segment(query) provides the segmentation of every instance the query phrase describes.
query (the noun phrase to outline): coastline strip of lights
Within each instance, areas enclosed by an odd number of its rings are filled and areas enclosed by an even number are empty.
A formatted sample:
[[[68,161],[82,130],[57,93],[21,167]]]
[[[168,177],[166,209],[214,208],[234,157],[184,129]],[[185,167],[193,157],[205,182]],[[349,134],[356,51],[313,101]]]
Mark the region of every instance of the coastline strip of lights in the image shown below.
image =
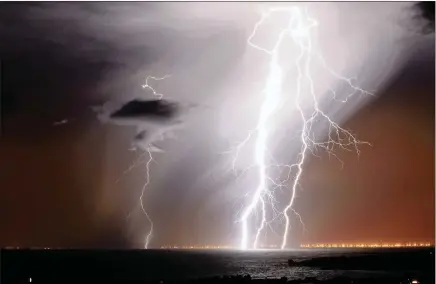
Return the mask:
[[[344,243],[322,243],[308,244],[304,244],[300,245],[300,248],[404,248],[411,247],[409,248],[426,247],[431,247],[435,245],[427,242],[409,242],[407,243],[358,243],[354,244]]]

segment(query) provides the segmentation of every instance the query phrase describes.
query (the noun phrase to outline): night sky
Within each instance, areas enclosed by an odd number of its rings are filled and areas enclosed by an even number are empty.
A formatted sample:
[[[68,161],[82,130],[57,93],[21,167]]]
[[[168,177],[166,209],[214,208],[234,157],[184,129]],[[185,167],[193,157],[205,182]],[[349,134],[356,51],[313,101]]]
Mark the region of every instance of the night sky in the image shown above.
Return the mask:
[[[146,204],[155,224],[154,247],[169,244],[235,244],[239,229],[234,223],[239,191],[232,175],[225,170],[227,157],[220,153],[229,148],[229,140],[240,141],[254,119],[259,100],[249,98],[250,78],[255,78],[252,62],[244,59],[247,53],[246,40],[258,16],[254,3],[53,3],[24,4],[2,3],[0,9],[0,49],[2,89],[2,134],[0,141],[0,246],[84,247],[140,247],[147,221],[141,217],[125,220],[138,198],[144,178],[144,167],[139,167],[120,178],[138,154],[129,150],[135,127],[122,127],[100,122],[91,108],[109,101],[121,102],[143,95],[141,87],[147,75],[171,74],[172,78],[155,84],[160,92],[177,101],[196,102],[207,107],[198,109],[187,120],[185,129],[178,131],[176,140],[163,142],[165,153],[158,153],[152,168],[152,181],[146,195]],[[355,3],[312,3],[310,10],[319,10],[320,22],[335,14],[335,22],[319,27],[321,31],[332,29],[337,34],[319,35],[324,42],[327,38],[327,55],[341,59],[336,67],[364,78],[364,86],[377,90],[375,99],[362,102],[355,101],[350,109],[343,110],[342,125],[373,146],[361,145],[361,154],[342,151],[336,153],[345,164],[343,170],[337,161],[322,153],[308,160],[295,208],[304,219],[307,231],[303,235],[295,222],[291,245],[310,242],[434,241],[434,209],[434,105],[434,35],[419,32],[420,21],[405,12],[411,3]],[[283,142],[275,152],[291,156],[292,145]],[[67,124],[54,125],[66,118]],[[269,241],[278,242],[272,234]]]

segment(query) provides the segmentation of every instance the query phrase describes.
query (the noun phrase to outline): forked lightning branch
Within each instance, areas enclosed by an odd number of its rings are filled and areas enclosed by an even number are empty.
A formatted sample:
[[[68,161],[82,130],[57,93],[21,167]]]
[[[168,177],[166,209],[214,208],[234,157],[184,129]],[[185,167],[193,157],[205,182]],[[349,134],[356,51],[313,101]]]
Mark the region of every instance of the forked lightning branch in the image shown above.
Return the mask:
[[[275,189],[285,187],[289,189],[289,200],[285,208],[276,214],[284,219],[281,248],[286,249],[291,226],[290,214],[295,214],[298,220],[304,225],[302,218],[293,208],[297,191],[303,174],[304,164],[308,156],[316,148],[321,148],[333,155],[336,148],[359,151],[358,145],[366,142],[358,141],[351,132],[341,127],[320,108],[315,89],[315,80],[310,66],[312,61],[319,60],[325,71],[333,75],[336,79],[344,81],[354,91],[344,100],[336,102],[341,103],[346,103],[348,98],[358,93],[369,95],[371,94],[354,85],[351,80],[338,74],[328,67],[322,56],[316,52],[313,46],[313,31],[318,25],[316,20],[309,17],[306,10],[296,7],[285,7],[281,8],[272,8],[264,12],[254,28],[247,42],[250,47],[256,49],[260,55],[268,58],[268,71],[262,91],[263,101],[259,111],[257,124],[242,143],[237,145],[234,165],[241,149],[252,139],[256,139],[253,156],[254,160],[254,166],[257,170],[258,186],[251,191],[251,199],[238,219],[241,227],[240,249],[255,249],[259,247],[261,233],[268,228],[269,223],[274,220],[267,220],[267,210],[277,213]],[[268,148],[269,142],[274,139],[269,131],[270,127],[275,121],[271,118],[279,111],[283,111],[280,107],[285,100],[292,103],[291,110],[287,107],[284,111],[297,111],[302,127],[295,132],[299,134],[299,152],[295,161],[285,165],[274,165],[275,167],[284,168],[287,172],[286,178],[277,183],[277,177],[270,175],[268,171],[271,166],[267,157],[270,152]],[[268,49],[262,42],[255,41],[258,31],[267,20],[274,21],[275,16],[287,15],[287,25],[280,32],[272,48]],[[283,88],[286,72],[291,66],[298,71],[295,80],[295,93],[286,93]],[[329,124],[325,141],[316,141],[312,130],[315,123],[322,120]],[[298,52],[292,55],[281,47],[285,41],[291,41]],[[283,52],[293,60],[283,60]],[[307,101],[311,102],[310,112],[307,111]],[[303,84],[308,85],[308,91],[303,90]],[[260,221],[256,221],[256,216],[260,216]]]

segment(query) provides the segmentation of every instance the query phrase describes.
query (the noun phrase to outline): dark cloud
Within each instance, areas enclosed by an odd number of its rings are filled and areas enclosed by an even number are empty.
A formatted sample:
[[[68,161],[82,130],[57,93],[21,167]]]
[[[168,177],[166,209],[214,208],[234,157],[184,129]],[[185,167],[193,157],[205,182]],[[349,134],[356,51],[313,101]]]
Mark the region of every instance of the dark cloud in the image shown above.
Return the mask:
[[[177,103],[168,101],[163,99],[158,100],[153,100],[149,101],[137,100],[130,101],[125,104],[119,109],[109,114],[109,122],[124,124],[136,126],[138,132],[132,140],[134,146],[138,146],[145,151],[161,152],[162,150],[153,145],[155,142],[164,140],[175,128],[180,126],[183,122],[180,117],[181,113],[181,109]]]
[[[416,8],[419,14],[419,17],[424,21],[424,25],[423,32],[426,33],[430,33],[435,31],[435,1],[427,1],[423,2],[420,2],[415,4],[415,8]]]
[[[115,119],[134,119],[167,120],[174,119],[177,115],[179,111],[178,105],[176,103],[172,103],[165,100],[158,100],[148,101],[134,100],[125,104],[121,108],[110,115],[110,118]]]

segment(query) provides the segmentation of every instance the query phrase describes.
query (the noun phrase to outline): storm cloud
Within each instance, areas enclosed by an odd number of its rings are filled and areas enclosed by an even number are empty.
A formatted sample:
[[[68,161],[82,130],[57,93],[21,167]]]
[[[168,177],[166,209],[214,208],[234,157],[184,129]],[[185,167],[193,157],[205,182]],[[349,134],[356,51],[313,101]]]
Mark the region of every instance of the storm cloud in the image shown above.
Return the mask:
[[[145,204],[156,225],[155,246],[171,243],[236,243],[238,236],[238,225],[234,222],[245,193],[257,183],[254,178],[236,179],[231,169],[232,155],[225,154],[255,126],[261,100],[260,88],[264,82],[267,60],[247,45],[247,40],[265,5],[259,3],[49,3],[27,4],[3,3],[0,12],[0,48],[6,81],[4,99],[14,120],[5,121],[5,131],[15,134],[4,143],[22,145],[30,139],[17,129],[29,128],[32,135],[41,139],[29,146],[13,146],[17,153],[28,153],[22,148],[37,147],[44,153],[63,153],[63,145],[71,145],[77,170],[69,170],[78,184],[68,190],[74,198],[68,198],[74,208],[85,208],[84,219],[89,220],[89,227],[98,230],[97,239],[106,230],[114,235],[127,234],[132,246],[141,246],[146,220],[139,216],[134,220],[126,221],[126,217],[136,203],[144,180],[144,169],[140,166],[123,175],[137,156],[128,151],[132,142],[138,142],[144,148],[155,141],[165,153],[155,153],[151,171],[152,179],[146,193]],[[383,98],[384,94],[416,57],[431,50],[432,35],[422,35],[414,25],[411,3],[306,3],[308,13],[319,21],[316,43],[332,70],[354,78],[357,85],[373,92],[374,97],[354,96],[345,107],[330,100],[334,88],[339,99],[345,99],[351,90],[330,76],[315,72],[322,107],[339,122],[355,127],[359,138],[374,144],[377,153],[377,133],[384,132],[373,125],[364,127],[363,122],[372,121],[370,113],[360,119],[361,125],[353,120]],[[336,223],[334,212],[323,224],[319,219],[324,213],[315,193],[322,190],[327,208],[343,197],[331,198],[333,192],[348,192],[352,182],[339,174],[338,164],[319,166],[314,157],[303,182],[304,189],[298,208],[306,220],[311,235],[304,237],[315,239],[327,231],[328,224]],[[277,118],[275,137],[270,143],[272,153],[283,161],[294,159],[299,147],[293,132],[297,123],[290,112],[282,112]],[[39,178],[47,177],[47,182],[33,183],[35,193],[49,187],[69,187],[68,182],[51,182],[53,174],[46,166],[40,169]],[[154,83],[153,88],[163,95],[163,100],[156,100],[152,92],[142,87],[148,76],[160,76],[171,74],[169,78]],[[52,223],[65,223],[64,230],[79,231],[80,225],[65,211],[63,220]],[[168,100],[181,109],[182,116],[159,112]],[[248,151],[241,155],[237,170],[243,170],[253,159]],[[345,156],[344,161],[351,167],[360,168],[355,156]],[[89,108],[104,104],[100,121]],[[270,43],[273,36],[265,29],[258,40]],[[371,148],[364,148],[360,158],[371,157]],[[95,173],[84,169],[90,160],[94,163]],[[53,122],[69,119],[67,123],[52,128]],[[139,112],[128,110],[132,105],[143,105]],[[65,243],[83,245],[83,238]],[[35,165],[45,159],[34,154]],[[323,134],[324,125],[320,124],[316,133]],[[329,177],[325,177],[326,168],[333,168]],[[363,172],[371,172],[370,160]],[[13,228],[14,224],[5,222],[5,228]],[[376,184],[373,190],[379,190],[384,185]],[[11,155],[4,167],[14,161]],[[4,184],[17,182],[10,173],[11,180]],[[408,80],[401,79],[408,89]],[[296,242],[303,237],[296,233]],[[364,132],[369,126],[374,132]]]

